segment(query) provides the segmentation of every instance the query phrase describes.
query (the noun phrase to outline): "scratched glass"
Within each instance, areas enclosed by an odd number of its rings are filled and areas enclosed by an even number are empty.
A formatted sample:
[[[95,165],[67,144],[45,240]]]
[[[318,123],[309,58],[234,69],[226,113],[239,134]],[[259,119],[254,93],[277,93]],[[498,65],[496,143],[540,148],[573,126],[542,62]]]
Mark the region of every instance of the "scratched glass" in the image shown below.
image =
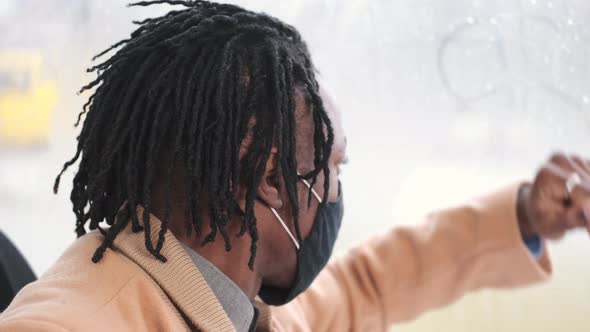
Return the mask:
[[[559,149],[588,155],[590,132],[590,1],[583,0],[555,1],[527,0],[370,0],[244,0],[232,2],[270,13],[296,26],[307,40],[325,86],[332,91],[343,114],[348,138],[350,162],[341,176],[346,189],[346,211],[344,225],[336,249],[341,252],[370,235],[397,225],[417,223],[427,211],[454,203],[497,186],[531,175],[551,151]],[[77,89],[92,78],[84,72],[92,55],[131,33],[131,20],[161,13],[170,8],[128,9],[121,0],[1,0],[0,5],[0,209],[0,229],[12,237],[30,259],[37,274],[45,271],[74,237],[68,190],[72,174],[68,173],[59,196],[51,195],[52,181],[62,162],[73,153],[76,132],[72,125],[87,95],[76,96]],[[550,248],[555,261],[555,275],[550,284],[512,292],[484,291],[468,296],[448,308],[424,315],[414,322],[398,327],[394,331],[586,331],[590,323],[590,265],[586,264],[590,251],[587,235],[580,233]]]

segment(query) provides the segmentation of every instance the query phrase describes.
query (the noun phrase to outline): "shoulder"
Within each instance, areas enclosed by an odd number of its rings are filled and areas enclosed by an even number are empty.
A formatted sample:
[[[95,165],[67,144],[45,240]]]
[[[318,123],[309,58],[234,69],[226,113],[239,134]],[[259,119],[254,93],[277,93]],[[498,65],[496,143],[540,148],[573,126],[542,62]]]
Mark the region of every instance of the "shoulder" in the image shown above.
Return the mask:
[[[145,288],[156,287],[145,272],[125,256],[114,250],[107,250],[102,260],[95,264],[91,260],[92,255],[96,249],[102,242],[101,233],[93,232],[82,237],[74,242],[48,271],[36,281],[28,285],[20,291],[5,312],[0,315],[0,331],[4,328],[16,324],[25,328],[13,329],[17,331],[39,330],[56,331],[66,331],[91,317],[95,317],[106,310],[114,303],[118,305],[124,305],[121,294],[129,292],[129,288]],[[125,296],[129,302],[134,299]]]

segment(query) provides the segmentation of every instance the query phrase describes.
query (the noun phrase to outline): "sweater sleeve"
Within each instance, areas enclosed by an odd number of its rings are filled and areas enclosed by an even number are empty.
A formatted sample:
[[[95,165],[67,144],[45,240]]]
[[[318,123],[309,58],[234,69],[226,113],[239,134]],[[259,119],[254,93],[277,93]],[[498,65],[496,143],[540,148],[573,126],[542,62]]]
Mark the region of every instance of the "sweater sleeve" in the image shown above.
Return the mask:
[[[495,288],[510,288],[532,284],[547,279],[551,272],[551,265],[547,250],[543,250],[542,256],[535,259],[526,247],[521,238],[516,215],[516,198],[518,185],[513,185],[464,205],[432,213],[419,226],[394,228],[384,234],[373,238],[339,258],[333,260],[320,274],[311,287],[289,304],[273,308],[273,319],[287,331],[385,331],[391,324],[410,320],[427,311],[450,304],[466,293],[486,287]]]
[[[17,319],[13,320],[5,321],[0,323],[0,332],[65,332],[70,331],[65,328],[50,322],[38,320],[24,319]]]

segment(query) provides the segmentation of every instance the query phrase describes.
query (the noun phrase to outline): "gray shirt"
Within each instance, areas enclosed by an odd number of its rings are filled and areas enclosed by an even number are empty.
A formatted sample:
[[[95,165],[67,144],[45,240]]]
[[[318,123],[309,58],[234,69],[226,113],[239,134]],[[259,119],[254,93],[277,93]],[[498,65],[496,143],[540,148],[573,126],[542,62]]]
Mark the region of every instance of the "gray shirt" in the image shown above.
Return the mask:
[[[235,283],[219,270],[211,263],[185,244],[181,242],[182,245],[195,264],[222,306],[233,325],[236,331],[248,331],[252,323],[254,316],[254,306],[246,295]]]

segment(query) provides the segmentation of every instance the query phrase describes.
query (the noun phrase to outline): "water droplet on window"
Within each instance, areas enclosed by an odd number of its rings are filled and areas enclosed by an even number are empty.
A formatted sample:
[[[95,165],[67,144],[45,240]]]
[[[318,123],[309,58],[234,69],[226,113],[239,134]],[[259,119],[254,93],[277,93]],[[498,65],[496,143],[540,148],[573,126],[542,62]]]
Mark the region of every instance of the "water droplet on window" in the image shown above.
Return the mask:
[[[466,21],[468,24],[473,24],[475,23],[475,19],[472,17],[468,17],[467,16]]]
[[[584,104],[590,104],[590,97],[586,96],[585,95],[582,99]]]

